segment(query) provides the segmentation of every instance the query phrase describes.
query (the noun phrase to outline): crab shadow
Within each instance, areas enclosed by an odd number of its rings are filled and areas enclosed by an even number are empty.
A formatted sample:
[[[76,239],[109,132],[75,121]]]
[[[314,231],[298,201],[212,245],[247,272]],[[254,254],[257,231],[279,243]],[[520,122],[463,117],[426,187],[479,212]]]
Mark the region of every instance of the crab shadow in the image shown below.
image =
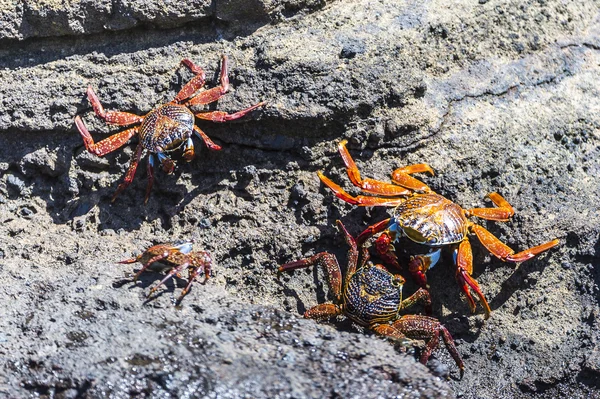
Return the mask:
[[[158,291],[148,296],[148,291],[153,287],[157,286],[166,275],[165,273],[150,271],[146,271],[140,275],[138,279],[134,281],[134,275],[132,274],[130,278],[125,278],[113,281],[112,286],[115,288],[121,288],[126,286],[130,290],[143,290],[145,294],[144,305],[148,305],[163,295],[170,295],[174,297],[173,301],[177,306],[184,298],[179,298],[180,292],[184,289],[188,282],[186,279],[174,276],[166,281],[158,289]],[[190,293],[197,285],[203,286],[205,281],[198,281],[191,285]],[[138,268],[135,272],[139,270]]]

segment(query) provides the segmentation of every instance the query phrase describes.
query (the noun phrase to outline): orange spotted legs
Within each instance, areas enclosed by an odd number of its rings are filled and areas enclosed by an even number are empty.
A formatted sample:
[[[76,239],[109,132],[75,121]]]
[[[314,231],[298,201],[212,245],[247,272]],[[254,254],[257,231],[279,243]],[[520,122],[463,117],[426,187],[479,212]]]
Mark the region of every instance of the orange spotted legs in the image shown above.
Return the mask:
[[[337,197],[350,204],[360,206],[396,206],[402,203],[406,199],[402,198],[388,198],[369,196],[359,195],[355,197],[352,196],[331,180],[319,171],[318,175],[322,182],[332,190]]]
[[[191,96],[198,90],[204,86],[205,82],[205,73],[201,67],[195,65],[191,60],[187,59],[183,59],[181,63],[189,68],[195,75],[191,80],[186,83],[176,96],[173,101],[179,103],[187,99]]]
[[[173,267],[161,281],[152,288],[150,290],[148,294],[148,297],[152,296],[152,294],[158,290],[160,286],[170,279],[174,276],[176,275],[179,277],[181,273],[189,264],[190,263],[186,262],[179,265]]]
[[[163,252],[151,257],[147,262],[143,264],[141,269],[136,273],[134,277],[134,281],[137,281],[140,275],[150,267],[153,263],[158,262],[170,256],[173,250],[165,248]],[[142,260],[149,251],[147,251],[142,254],[134,258],[132,258],[117,262],[120,264],[131,264]]]
[[[261,102],[254,105],[232,114],[222,111],[212,111],[202,112],[195,115],[197,118],[214,122],[225,122],[238,119],[246,115],[252,111],[258,108],[267,104],[266,102]]]
[[[518,262],[522,262],[550,249],[559,244],[559,240],[555,239],[545,243],[517,253],[505,244],[483,227],[472,223],[470,227],[472,231],[476,234],[481,243],[496,257],[503,261]]]
[[[221,150],[221,146],[220,146],[216,144],[198,127],[194,125],[194,133],[201,139],[202,139],[205,144],[209,149],[214,150]]]
[[[81,136],[82,136],[87,151],[96,155],[102,156],[119,148],[126,144],[137,132],[137,126],[118,133],[104,139],[97,143],[95,143],[91,135],[80,117],[76,115],[75,123]]]
[[[473,269],[473,257],[470,242],[466,239],[461,241],[454,253],[455,257],[456,271],[456,277],[457,281],[465,295],[472,313],[474,313],[476,309],[476,304],[470,292],[469,288],[476,293],[485,311],[485,319],[488,319],[491,313],[489,305],[476,280],[471,277]]]
[[[128,125],[139,123],[143,122],[143,117],[131,113],[119,111],[105,111],[102,105],[97,96],[90,85],[87,90],[87,95],[96,115],[103,119],[109,123],[123,126]]]
[[[188,293],[191,286],[196,277],[203,271],[204,271],[205,278],[204,283],[210,278],[211,270],[211,260],[210,256],[208,252],[196,252],[190,255],[193,261],[195,267],[189,271],[188,276],[188,282],[186,286],[182,292],[178,300],[179,301]]]
[[[369,193],[385,196],[405,196],[410,195],[412,191],[423,192],[430,192],[429,187],[420,181],[410,176],[409,174],[427,172],[433,174],[433,170],[427,164],[420,164],[412,165],[400,168],[393,172],[392,177],[395,184],[388,183],[372,179],[362,179],[359,171],[354,161],[346,148],[347,140],[342,140],[338,145],[339,152],[346,166],[348,175],[352,183],[363,191]]]
[[[111,202],[114,202],[118,195],[126,188],[131,184],[135,175],[137,167],[142,155],[143,151],[143,146],[140,142],[136,147],[136,151],[130,162],[130,164],[125,176],[124,181],[120,183],[111,200]]]
[[[426,364],[433,350],[437,348],[439,344],[439,337],[441,335],[446,347],[459,368],[462,377],[464,370],[464,364],[449,332],[439,321],[431,317],[416,315],[405,315],[390,325],[378,325],[373,329],[378,333],[392,339],[397,340],[401,343],[406,343],[407,338],[414,339],[421,339],[426,341],[426,345],[421,354],[420,358],[421,364]]]
[[[227,57],[223,55],[220,76],[220,81],[221,85],[204,91],[189,100],[186,104],[188,106],[205,105],[216,101],[226,94],[229,89],[228,66]],[[196,114],[197,119],[209,120],[215,122],[225,122],[241,118],[242,117],[259,107],[264,106],[267,102],[261,102],[252,106],[232,114],[221,111],[209,111]],[[186,65],[195,72],[189,64],[193,65],[189,59]],[[176,99],[180,98],[179,95]]]
[[[282,265],[278,268],[279,272],[293,270],[312,266],[316,264],[320,265],[326,270],[330,287],[337,301],[341,301],[342,278],[341,271],[335,255],[325,252],[321,252],[311,257]],[[307,310],[304,315],[305,318],[316,319],[326,319],[343,313],[341,307],[333,303],[323,303],[315,306]]]
[[[472,216],[476,216],[487,220],[502,221],[508,221],[514,214],[514,210],[512,207],[500,194],[494,192],[487,195],[487,197],[498,207],[494,208],[473,208],[465,211],[466,217]]]
[[[221,85],[204,91],[200,93],[188,101],[187,104],[189,106],[201,105],[208,104],[212,102],[216,101],[229,91],[228,66],[228,62],[227,56],[223,55],[222,58],[222,64],[220,74],[220,81]]]

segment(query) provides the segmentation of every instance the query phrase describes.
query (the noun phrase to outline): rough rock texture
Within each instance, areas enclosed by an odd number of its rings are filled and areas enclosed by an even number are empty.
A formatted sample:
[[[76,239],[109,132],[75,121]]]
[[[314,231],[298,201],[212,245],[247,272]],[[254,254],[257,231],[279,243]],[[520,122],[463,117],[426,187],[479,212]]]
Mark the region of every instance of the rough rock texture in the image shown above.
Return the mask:
[[[595,398],[600,388],[600,213],[600,5],[593,1],[301,1],[88,1],[0,2],[0,274],[0,395],[11,397],[212,397],[217,398],[332,397]],[[518,211],[509,223],[481,222],[517,251],[559,237],[562,246],[517,267],[495,260],[473,239],[475,275],[491,304],[493,316],[484,322],[480,306],[473,316],[461,295],[448,257],[429,273],[435,315],[450,329],[468,368],[462,381],[446,350],[438,350],[426,369],[392,345],[345,322],[318,324],[298,316],[307,308],[330,297],[322,271],[308,270],[277,277],[276,265],[323,250],[335,252],[344,265],[346,247],[333,226],[341,218],[353,234],[386,217],[388,209],[359,209],[341,202],[321,186],[314,172],[320,169],[353,193],[335,147],[342,137],[350,140],[349,148],[364,176],[386,179],[395,167],[427,161],[436,171],[435,177],[421,176],[433,189],[465,207],[488,206],[484,194],[498,190]],[[97,139],[116,130],[94,116],[84,92],[92,84],[106,108],[142,114],[170,99],[192,75],[178,64],[186,56],[206,69],[210,87],[217,81],[220,53],[230,56],[232,90],[215,107],[230,112],[266,99],[270,105],[233,124],[198,123],[224,150],[217,152],[199,148],[199,157],[188,165],[180,161],[174,175],[159,173],[148,206],[142,206],[146,179],[143,164],[134,183],[111,205],[110,199],[128,165],[133,145],[101,158],[88,154],[72,123],[78,113]],[[216,261],[213,280],[194,287],[179,307],[173,305],[185,281],[168,284],[157,298],[146,302],[145,295],[161,275],[147,272],[137,284],[130,282],[135,267],[114,264],[159,242],[194,240],[196,247],[211,250]],[[401,261],[420,248],[399,245]],[[416,288],[408,281],[405,293]]]

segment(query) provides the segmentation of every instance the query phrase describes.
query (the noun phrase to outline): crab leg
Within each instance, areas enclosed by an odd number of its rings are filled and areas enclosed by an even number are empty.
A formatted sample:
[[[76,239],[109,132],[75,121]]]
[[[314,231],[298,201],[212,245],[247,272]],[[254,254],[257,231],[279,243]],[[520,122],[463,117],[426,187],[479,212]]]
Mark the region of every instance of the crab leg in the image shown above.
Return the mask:
[[[304,313],[304,317],[312,319],[319,320],[330,318],[342,314],[343,312],[341,307],[335,304],[331,303],[324,303],[315,306],[309,309]]]
[[[342,279],[341,269],[340,269],[336,256],[326,252],[322,252],[307,258],[287,263],[279,267],[279,272],[288,271],[312,266],[316,264],[323,267],[326,270],[330,287],[335,297],[338,301],[341,299]]]
[[[94,141],[91,135],[80,117],[78,115],[75,119],[75,123],[82,138],[87,151],[98,156],[103,156],[125,145],[137,132],[137,126],[115,134],[96,143]]]
[[[172,102],[180,103],[191,96],[205,84],[205,74],[204,70],[200,67],[195,65],[191,60],[187,59],[183,59],[180,63],[186,66],[196,75],[189,81],[183,87],[176,96]]]
[[[187,105],[190,106],[208,104],[212,102],[216,101],[229,91],[228,66],[228,60],[227,56],[223,55],[222,58],[222,62],[220,74],[220,79],[221,85],[202,92],[193,98],[188,101]]]
[[[423,288],[428,288],[426,273],[429,269],[433,267],[439,261],[441,253],[441,248],[436,249],[427,254],[423,255],[417,255],[411,257],[408,265],[409,271],[417,283]]]
[[[431,314],[431,297],[429,291],[420,287],[415,293],[401,302],[400,308],[403,309],[413,306],[418,303],[422,303],[425,309],[427,314]]]
[[[148,158],[147,167],[147,177],[148,181],[146,189],[144,204],[147,204],[153,185],[154,181],[154,158],[153,154],[150,154]]]
[[[201,138],[207,147],[212,150],[221,150],[221,146],[220,146],[216,144],[198,127],[194,125],[194,133],[200,138]],[[193,151],[193,146],[192,149]]]
[[[96,115],[103,119],[107,122],[112,124],[121,125],[129,125],[137,123],[141,123],[143,121],[143,117],[131,113],[119,111],[105,111],[100,101],[90,85],[88,86],[87,93],[88,98],[93,108]]]
[[[204,263],[195,267],[189,272],[188,278],[188,282],[186,286],[179,297],[177,301],[181,301],[186,294],[188,293],[191,286],[198,274],[204,271],[205,277],[204,283],[210,278],[210,263]]]
[[[232,114],[222,111],[212,111],[202,112],[195,115],[197,118],[214,122],[225,122],[238,119],[244,116],[254,110],[262,106],[266,105],[266,102],[261,102],[252,106]]]
[[[425,164],[415,164],[396,169],[392,174],[392,181],[397,184],[404,187],[408,188],[411,190],[422,193],[426,193],[431,192],[431,189],[425,184],[419,180],[409,175],[415,173],[423,173],[427,172],[434,176],[434,171],[429,165]]]
[[[494,192],[487,195],[487,196],[498,208],[473,208],[466,211],[466,216],[476,216],[486,220],[503,221],[508,221],[514,214],[514,208],[499,194]]]
[[[426,346],[420,357],[421,364],[426,364],[433,350],[439,346],[439,337],[441,335],[447,349],[450,354],[459,368],[462,377],[464,370],[464,364],[451,336],[447,329],[437,320],[431,317],[416,315],[405,315],[391,325],[387,325],[388,328],[383,329],[379,328],[376,332],[383,333],[380,331],[393,332],[389,329],[395,330],[394,335],[382,334],[394,338],[398,336],[402,338],[422,339],[426,341]]]
[[[403,198],[389,198],[375,197],[359,195],[355,197],[346,192],[338,185],[324,175],[319,170],[318,175],[322,182],[332,190],[336,196],[344,201],[353,205],[364,206],[397,206],[406,200]]]
[[[149,291],[148,296],[149,297],[157,290],[158,290],[160,286],[164,284],[167,280],[171,279],[174,275],[179,275],[189,264],[190,263],[186,262],[182,264],[174,267],[160,282]]]
[[[522,262],[531,258],[559,244],[559,240],[555,239],[545,243],[517,253],[512,249],[502,242],[490,232],[481,226],[473,224],[470,229],[475,232],[481,243],[495,256],[504,262],[508,261],[513,262]]]
[[[456,273],[456,278],[468,301],[472,313],[474,313],[476,309],[476,305],[474,300],[469,291],[469,287],[476,293],[480,301],[486,312],[485,319],[488,319],[491,313],[491,309],[476,280],[471,277],[473,269],[473,260],[471,246],[469,241],[466,239],[459,244],[456,254],[455,264],[457,268]]]
[[[365,241],[374,235],[387,229],[388,225],[390,221],[390,218],[388,218],[368,227],[356,238],[357,245],[363,245]]]
[[[347,281],[355,272],[357,267],[359,254],[357,245],[356,241],[353,236],[349,233],[341,221],[337,219],[336,223],[338,227],[344,234],[345,240],[349,247],[348,254],[348,266],[346,271]],[[362,263],[364,265],[368,259],[368,257],[363,256]]]
[[[133,282],[137,281],[140,275],[145,271],[154,263],[162,260],[166,258],[170,255],[169,251],[166,251],[149,259],[135,275]],[[130,264],[140,260],[144,255],[144,253],[136,258],[133,258],[118,262],[118,263],[123,264]]]
[[[126,188],[130,185],[134,178],[137,167],[142,155],[143,146],[140,142],[136,148],[136,152],[132,159],[128,169],[126,173],[124,181],[118,186],[110,202],[114,202],[117,196]]]
[[[413,192],[394,184],[384,182],[369,178],[363,179],[361,177],[358,168],[346,147],[347,140],[342,140],[338,145],[339,152],[346,166],[347,173],[352,183],[363,191],[368,193],[377,194],[384,196],[405,196],[409,195]],[[418,182],[415,178],[408,177],[412,179]]]

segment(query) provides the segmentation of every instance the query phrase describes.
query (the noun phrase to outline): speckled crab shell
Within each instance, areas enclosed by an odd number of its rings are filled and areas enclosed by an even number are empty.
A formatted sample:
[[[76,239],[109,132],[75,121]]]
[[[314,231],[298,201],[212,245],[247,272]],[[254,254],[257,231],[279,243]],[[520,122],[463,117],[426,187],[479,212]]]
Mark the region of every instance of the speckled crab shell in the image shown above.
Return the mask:
[[[408,198],[402,203],[396,207],[390,225],[390,229],[403,234],[416,243],[434,247],[442,246],[460,242],[468,235],[468,222],[464,210],[456,204],[440,195],[433,193],[415,195]]]

